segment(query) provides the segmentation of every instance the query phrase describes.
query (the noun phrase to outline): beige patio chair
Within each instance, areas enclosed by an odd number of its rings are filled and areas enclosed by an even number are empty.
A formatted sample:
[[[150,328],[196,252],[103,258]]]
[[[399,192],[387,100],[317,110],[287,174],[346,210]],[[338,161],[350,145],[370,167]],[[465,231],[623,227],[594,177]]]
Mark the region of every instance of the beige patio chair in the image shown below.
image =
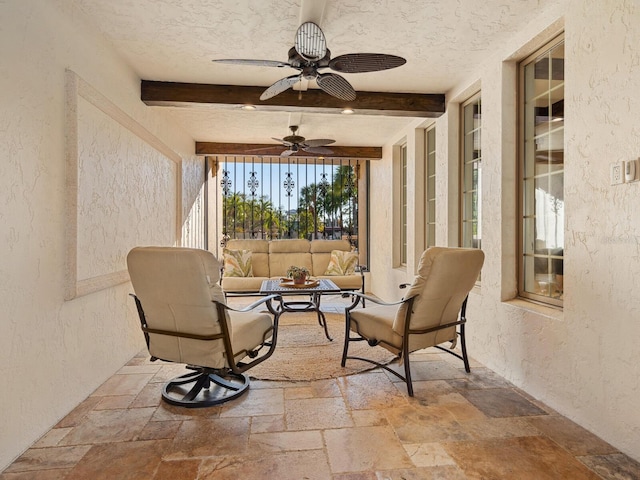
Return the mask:
[[[219,284],[220,264],[211,252],[196,249],[164,247],[136,247],[128,253],[127,262],[136,304],[151,360],[162,360],[186,364],[191,371],[166,383],[162,391],[162,398],[170,404],[188,407],[204,407],[222,403],[241,396],[249,386],[249,379],[245,371],[268,358],[274,351],[277,339],[278,317],[252,311],[259,305],[277,296],[265,297],[242,310],[234,310],[226,305],[223,292]]]
[[[484,259],[484,253],[477,249],[431,247],[422,254],[416,276],[403,300],[393,303],[387,303],[375,298],[365,297],[370,301],[378,305],[364,309],[355,309],[362,294],[355,294],[355,300],[346,310],[346,332],[341,366],[345,366],[347,358],[370,362],[390,372],[405,381],[409,396],[413,395],[409,356],[412,352],[433,346],[450,353],[463,360],[466,372],[470,372],[465,339],[466,310],[468,295],[478,278]],[[366,358],[348,356],[349,343],[355,341],[367,341],[371,347],[380,346],[398,355],[404,365],[404,376],[387,366]],[[452,350],[460,336],[461,355]],[[445,349],[440,344],[452,341],[451,349]]]

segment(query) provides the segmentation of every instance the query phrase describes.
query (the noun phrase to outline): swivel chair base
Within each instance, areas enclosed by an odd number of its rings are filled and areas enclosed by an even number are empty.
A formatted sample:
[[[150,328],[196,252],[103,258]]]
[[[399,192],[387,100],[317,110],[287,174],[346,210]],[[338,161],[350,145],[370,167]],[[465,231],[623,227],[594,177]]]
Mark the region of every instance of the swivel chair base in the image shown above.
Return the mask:
[[[239,397],[249,388],[249,379],[247,375],[217,370],[189,366],[193,371],[172,379],[163,386],[162,393],[163,400],[170,404],[188,408],[199,408],[212,406],[224,403]]]

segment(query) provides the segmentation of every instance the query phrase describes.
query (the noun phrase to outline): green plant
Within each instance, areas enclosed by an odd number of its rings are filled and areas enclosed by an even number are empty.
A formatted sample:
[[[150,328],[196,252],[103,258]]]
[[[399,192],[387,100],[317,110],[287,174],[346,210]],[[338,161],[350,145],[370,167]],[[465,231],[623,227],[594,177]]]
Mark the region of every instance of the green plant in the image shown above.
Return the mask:
[[[299,279],[309,277],[310,273],[308,269],[304,267],[290,266],[288,270],[287,271],[287,277],[295,279]]]

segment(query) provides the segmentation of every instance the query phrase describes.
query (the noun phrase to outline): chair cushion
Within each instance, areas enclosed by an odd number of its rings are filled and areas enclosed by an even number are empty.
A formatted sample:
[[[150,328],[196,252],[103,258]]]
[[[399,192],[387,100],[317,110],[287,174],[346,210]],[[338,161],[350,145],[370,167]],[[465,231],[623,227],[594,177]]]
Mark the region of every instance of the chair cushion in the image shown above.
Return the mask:
[[[473,287],[477,279],[484,260],[484,254],[480,249],[459,248],[431,247],[422,254],[415,279],[404,298],[407,299],[415,297],[412,310],[411,325],[412,329],[425,329],[457,321],[461,305],[468,293]],[[397,334],[403,335],[406,315],[406,303],[398,309],[393,329]],[[447,338],[442,341],[451,339]]]
[[[252,260],[252,250],[234,250],[226,248],[223,249],[224,263],[224,277],[253,277]]]
[[[245,352],[254,349],[262,343],[265,338],[271,337],[271,333],[269,332],[273,325],[270,314],[259,312],[238,312],[230,311],[228,324],[230,328],[232,348],[236,356],[235,361],[241,360],[246,354]]]
[[[323,274],[328,276],[335,275],[351,275],[355,273],[355,268],[358,261],[357,253],[338,250],[333,250],[326,270]]]
[[[358,309],[351,311],[350,315],[351,321],[351,330],[358,333],[362,336],[367,339],[383,341],[380,345],[395,354],[399,354],[402,344],[402,337],[393,331],[392,327],[398,307],[396,306],[374,306],[363,309]]]

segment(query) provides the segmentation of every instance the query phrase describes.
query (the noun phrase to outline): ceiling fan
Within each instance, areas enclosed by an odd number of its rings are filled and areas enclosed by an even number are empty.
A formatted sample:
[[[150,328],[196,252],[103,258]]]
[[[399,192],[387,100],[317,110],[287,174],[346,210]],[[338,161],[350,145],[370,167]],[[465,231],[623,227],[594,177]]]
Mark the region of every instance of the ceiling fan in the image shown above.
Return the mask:
[[[314,139],[306,140],[304,137],[297,135],[298,126],[290,126],[291,134],[281,139],[273,137],[272,138],[287,147],[287,150],[283,151],[279,156],[289,156],[301,150],[310,153],[322,155],[328,155],[334,152],[323,146],[336,142],[332,139]]]
[[[352,101],[356,99],[356,92],[349,82],[343,77],[334,73],[322,73],[318,70],[326,68],[342,73],[362,73],[380,71],[398,67],[406,63],[405,59],[395,55],[372,53],[360,53],[344,54],[332,59],[324,34],[318,25],[312,22],[306,22],[299,27],[296,34],[294,46],[288,51],[288,62],[268,60],[236,59],[218,59],[213,62],[242,65],[278,67],[289,67],[297,69],[300,73],[277,81],[262,93],[259,100],[267,100],[285,91],[303,79],[310,80],[316,80],[318,86],[325,92],[341,100]]]

